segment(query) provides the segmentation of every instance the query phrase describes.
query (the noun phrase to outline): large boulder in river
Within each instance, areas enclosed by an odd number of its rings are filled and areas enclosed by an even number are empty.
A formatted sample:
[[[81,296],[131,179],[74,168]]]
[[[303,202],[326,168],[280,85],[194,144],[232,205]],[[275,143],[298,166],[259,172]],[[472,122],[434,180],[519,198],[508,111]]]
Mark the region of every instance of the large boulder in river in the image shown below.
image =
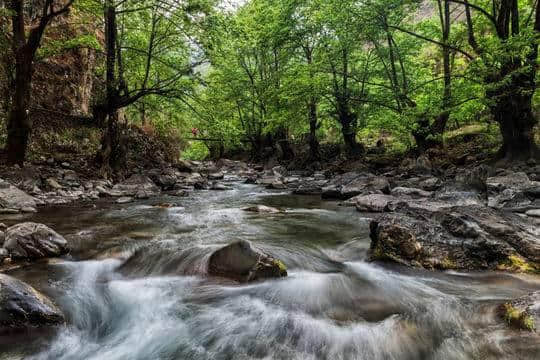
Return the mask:
[[[15,225],[7,229],[5,236],[4,248],[8,250],[12,258],[38,259],[48,257],[56,257],[64,254],[69,251],[67,241],[60,235],[45,225],[31,222],[26,222]]]
[[[64,321],[64,317],[60,310],[46,297],[30,286],[21,281],[6,275],[0,273],[0,333],[27,329],[31,327],[35,327],[48,326],[60,324]]]
[[[35,199],[21,190],[14,186],[0,179],[0,213],[7,212],[16,212],[29,210],[35,208],[37,204]]]
[[[277,278],[287,276],[286,267],[282,262],[253,248],[250,242],[246,241],[238,241],[222,248],[213,253],[210,257],[208,271],[211,275],[229,278],[242,282],[246,282],[270,278]]]
[[[540,270],[540,231],[536,225],[513,213],[501,213],[484,206],[455,206],[439,201],[425,201],[421,202],[409,201],[397,203],[386,208],[395,212],[382,215],[371,223],[371,245],[370,254],[372,260],[388,260],[407,265],[427,268],[452,269],[493,269],[513,271],[534,272]]]

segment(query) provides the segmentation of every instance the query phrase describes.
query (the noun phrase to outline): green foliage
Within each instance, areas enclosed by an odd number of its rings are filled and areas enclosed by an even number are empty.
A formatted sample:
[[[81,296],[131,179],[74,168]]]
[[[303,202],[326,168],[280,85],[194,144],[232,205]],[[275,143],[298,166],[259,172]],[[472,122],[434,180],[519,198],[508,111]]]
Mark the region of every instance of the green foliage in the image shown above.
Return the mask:
[[[102,47],[95,35],[91,34],[85,34],[66,40],[53,40],[49,41],[41,47],[38,52],[37,57],[39,60],[59,55],[66,51],[81,48],[86,48],[95,50],[102,51]]]
[[[184,159],[191,160],[195,160],[199,161],[207,159],[210,154],[208,147],[202,142],[198,141],[193,141],[188,149],[183,152],[182,153],[182,158]]]

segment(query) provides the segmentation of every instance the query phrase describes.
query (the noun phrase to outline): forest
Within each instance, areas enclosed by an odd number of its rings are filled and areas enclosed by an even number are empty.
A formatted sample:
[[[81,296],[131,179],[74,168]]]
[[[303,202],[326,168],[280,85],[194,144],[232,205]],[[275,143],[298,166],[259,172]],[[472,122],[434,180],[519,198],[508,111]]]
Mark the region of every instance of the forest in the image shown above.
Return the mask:
[[[540,94],[536,92],[539,78],[540,0],[0,0],[0,359],[164,359],[342,359],[459,360],[539,359],[540,353]]]

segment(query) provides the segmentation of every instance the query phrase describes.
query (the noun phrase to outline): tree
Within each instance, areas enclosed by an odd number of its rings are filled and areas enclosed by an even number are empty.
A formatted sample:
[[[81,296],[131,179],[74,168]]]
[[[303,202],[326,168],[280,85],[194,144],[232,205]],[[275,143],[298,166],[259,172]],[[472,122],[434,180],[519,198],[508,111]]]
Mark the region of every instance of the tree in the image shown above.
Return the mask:
[[[534,140],[533,130],[538,122],[532,111],[532,101],[536,88],[537,63],[538,59],[538,44],[540,33],[540,2],[536,1],[530,6],[526,1],[510,0],[490,1],[480,0],[473,2],[466,0],[448,0],[448,2],[461,6],[464,10],[467,29],[468,48],[454,46],[403,28],[396,28],[413,36],[457,52],[472,61],[471,66],[482,79],[485,85],[487,105],[493,118],[499,125],[503,141],[499,156],[508,160],[538,157],[538,148]]]
[[[186,15],[201,14],[206,8],[200,3],[168,2],[160,0],[137,1],[133,0],[99,0],[103,12],[105,41],[105,95],[94,105],[93,112],[95,122],[105,126],[101,147],[97,157],[98,162],[101,166],[101,176],[106,177],[121,173],[125,162],[125,152],[118,117],[118,111],[148,96],[179,97],[184,96],[186,78],[193,78],[194,68],[201,64],[203,60],[192,61],[189,40],[186,36],[186,25],[194,20]]]
[[[43,4],[36,23],[27,34],[25,30],[25,25],[31,22],[25,15],[25,0],[10,0],[7,7],[11,13],[12,33],[11,41],[15,62],[15,74],[13,84],[13,93],[7,121],[7,130],[8,136],[6,150],[8,163],[23,165],[26,155],[29,138],[32,128],[31,120],[28,115],[31,90],[32,77],[34,69],[34,61],[47,27],[53,19],[68,12],[74,0],[65,1],[45,0]]]

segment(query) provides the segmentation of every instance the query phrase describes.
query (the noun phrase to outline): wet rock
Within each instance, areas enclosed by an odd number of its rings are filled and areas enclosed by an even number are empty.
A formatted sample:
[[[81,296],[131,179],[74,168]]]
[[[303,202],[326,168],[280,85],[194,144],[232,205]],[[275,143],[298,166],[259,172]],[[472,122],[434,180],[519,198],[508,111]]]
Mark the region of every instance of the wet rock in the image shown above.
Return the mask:
[[[133,201],[133,198],[131,197],[122,197],[118,199],[117,198],[116,203],[120,204],[124,204],[129,203]]]
[[[485,196],[484,197],[478,192],[472,189],[468,190],[462,190],[450,187],[445,187],[437,191],[434,195],[434,200],[446,203],[452,206],[470,206],[475,205],[482,206],[486,205]]]
[[[20,258],[35,259],[47,257],[55,257],[68,253],[68,242],[60,235],[45,225],[29,222],[14,225],[6,230],[4,246],[10,253],[13,258]]]
[[[422,155],[417,158],[415,163],[414,166],[414,171],[418,173],[427,174],[431,173],[431,172],[433,168],[432,164],[428,157],[426,155]]]
[[[4,260],[4,259],[9,258],[9,251],[7,249],[3,248],[0,247],[0,264],[2,264]],[[1,234],[0,236],[0,241],[1,239]]]
[[[239,241],[226,246],[213,253],[210,257],[208,270],[209,274],[216,276],[224,277],[243,282],[247,282],[271,278],[277,278],[287,276],[286,267],[282,262],[253,248],[249,241]]]
[[[346,205],[351,205],[355,206],[358,211],[363,212],[383,212],[387,206],[389,202],[398,200],[394,196],[383,194],[369,194],[367,195],[359,195],[350,199],[345,202]]]
[[[217,161],[216,166],[221,169],[225,169],[227,171],[231,172],[248,171],[249,167],[245,162],[226,159],[221,159]]]
[[[208,175],[209,180],[221,180],[223,179],[225,175],[224,173],[220,171],[221,172],[217,172],[209,174]]]
[[[20,210],[8,208],[0,208],[0,214],[16,214],[20,213]]]
[[[278,190],[286,189],[289,187],[282,182],[280,181],[275,181],[265,187],[268,189],[273,189]]]
[[[174,169],[170,168],[163,169],[153,169],[148,171],[148,175],[152,181],[162,189],[162,190],[167,191],[173,189],[178,179]]]
[[[534,210],[530,210],[525,213],[526,215],[531,217],[540,218],[540,209],[532,209]]]
[[[397,187],[391,190],[392,195],[397,196],[403,196],[422,197],[430,197],[432,194],[432,192],[427,191],[415,188],[403,187]]]
[[[442,185],[442,181],[438,178],[434,177],[430,177],[420,182],[420,184],[419,184],[421,188],[427,191],[434,191],[439,189]]]
[[[199,173],[193,173],[183,179],[182,183],[183,185],[192,186],[196,189],[207,189],[208,187],[208,183],[206,179]]]
[[[488,206],[495,208],[517,208],[527,206],[532,202],[527,195],[528,190],[538,185],[531,181],[526,174],[522,172],[514,173],[511,172],[504,175],[488,178],[486,182],[488,195]]]
[[[52,178],[47,178],[45,182],[47,186],[51,189],[56,190],[61,189],[63,188],[56,179]]]
[[[189,161],[180,159],[173,165],[178,171],[183,172],[189,173],[193,172],[193,166]]]
[[[106,188],[102,186],[96,186],[95,189],[100,197],[120,197],[124,195],[125,194],[123,191],[111,189]]]
[[[323,191],[323,187],[327,185],[328,181],[326,179],[322,178],[317,179],[313,178],[304,178],[299,180],[299,182],[296,186],[296,189],[293,190],[293,193],[299,195],[321,195]]]
[[[211,187],[210,189],[213,190],[218,191],[222,191],[231,190],[231,188],[221,183],[215,182],[214,182]]]
[[[371,223],[371,259],[376,260],[389,260],[403,264],[428,268],[453,269],[495,269],[513,271],[533,272],[540,268],[540,233],[538,227],[513,213],[504,214],[483,206],[451,206],[447,203],[426,200],[401,202],[387,206],[393,213],[384,214]],[[411,257],[410,246],[405,249],[402,245],[405,239],[414,238],[422,248]]]
[[[36,199],[14,186],[0,179],[0,212],[8,212],[12,211],[17,212],[24,208],[36,208],[37,204]]]
[[[372,239],[376,239],[373,245],[373,253],[378,259],[382,259],[386,257],[397,262],[401,262],[405,263],[417,259],[422,249],[422,245],[417,241],[415,233],[410,227],[402,226],[394,222],[384,222],[380,223],[372,222],[370,225]]]
[[[461,190],[474,190],[482,192],[485,192],[487,188],[486,182],[489,177],[494,175],[494,169],[486,165],[481,165],[477,166],[470,169],[462,169],[455,177],[457,185],[461,187]]]
[[[115,185],[112,190],[116,194],[121,194],[118,196],[155,196],[159,194],[160,190],[152,181],[149,177],[142,175],[133,175],[125,181]],[[100,189],[96,189],[101,193]]]
[[[12,277],[0,273],[0,332],[7,332],[23,330],[33,327],[51,326],[60,324],[64,322],[64,317],[60,310],[54,305],[52,301],[30,286]]]
[[[189,196],[189,191],[185,190],[177,190],[177,191],[172,194],[172,195],[180,197],[185,197]]]
[[[539,199],[540,197],[540,186],[533,186],[531,187],[524,190],[526,191],[524,191],[526,195],[532,198]]]
[[[276,208],[271,207],[263,205],[255,205],[257,206],[247,207],[249,208],[244,208],[243,211],[250,212],[259,213],[263,213],[272,214],[281,213],[282,211]]]
[[[535,331],[540,328],[540,291],[537,291],[501,305],[499,309],[499,312],[503,320],[510,326],[518,330]]]
[[[322,197],[329,199],[333,198],[346,200],[358,195],[364,194],[381,193],[389,194],[390,185],[388,181],[385,177],[376,176],[371,174],[363,175],[353,172],[341,175],[331,180],[322,190]]]
[[[5,233],[1,228],[0,231],[0,244],[2,244],[3,246],[5,239]]]
[[[0,231],[4,231],[7,230],[7,226],[3,223],[0,223]]]
[[[287,169],[283,166],[276,166],[272,168],[272,172],[275,177],[285,177],[289,174],[288,173]]]

